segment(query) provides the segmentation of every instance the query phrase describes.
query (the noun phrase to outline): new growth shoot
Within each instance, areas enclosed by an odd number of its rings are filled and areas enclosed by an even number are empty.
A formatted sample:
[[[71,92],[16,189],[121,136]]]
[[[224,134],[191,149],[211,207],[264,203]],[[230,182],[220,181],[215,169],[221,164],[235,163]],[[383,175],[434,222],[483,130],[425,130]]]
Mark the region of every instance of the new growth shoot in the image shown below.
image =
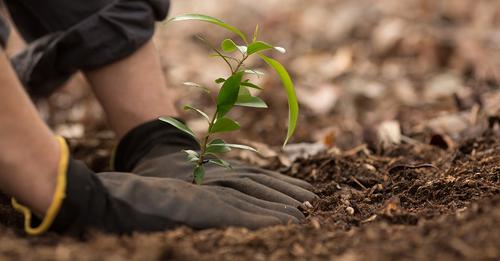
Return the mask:
[[[162,116],[161,120],[172,125],[178,129],[191,136],[199,143],[201,151],[185,150],[187,160],[193,163],[193,183],[202,184],[205,173],[204,164],[214,164],[222,167],[231,168],[231,164],[218,156],[234,149],[241,149],[257,152],[254,148],[244,145],[226,143],[223,139],[213,138],[214,134],[239,130],[241,126],[238,122],[228,117],[228,113],[236,106],[259,108],[267,108],[266,103],[258,97],[252,95],[249,89],[262,89],[245,77],[249,75],[262,75],[262,73],[245,67],[245,61],[252,56],[257,56],[274,69],[280,78],[287,94],[289,107],[288,130],[283,147],[288,142],[294,132],[298,117],[298,105],[293,82],[284,66],[276,60],[263,54],[266,51],[276,51],[282,53],[286,52],[284,48],[274,46],[265,42],[258,40],[259,29],[257,25],[251,42],[239,29],[213,17],[199,14],[186,14],[172,18],[166,22],[193,20],[208,22],[233,32],[240,38],[243,45],[239,45],[230,39],[224,39],[220,45],[220,50],[201,37],[198,38],[209,46],[215,53],[211,55],[219,58],[227,65],[230,72],[230,76],[215,78],[215,83],[220,86],[216,101],[216,111],[210,116],[201,110],[189,105],[184,106],[185,110],[193,111],[205,119],[208,124],[207,132],[201,138],[183,123],[174,118]],[[207,93],[209,90],[195,83],[187,82],[186,85],[203,88]]]

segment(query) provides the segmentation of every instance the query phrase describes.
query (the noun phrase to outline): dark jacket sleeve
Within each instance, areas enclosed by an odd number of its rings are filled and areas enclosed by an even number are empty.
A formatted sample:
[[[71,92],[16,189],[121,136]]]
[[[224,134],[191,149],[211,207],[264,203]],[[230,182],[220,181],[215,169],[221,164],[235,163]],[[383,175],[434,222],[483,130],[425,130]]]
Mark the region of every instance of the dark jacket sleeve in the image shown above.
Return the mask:
[[[2,48],[6,45],[9,34],[9,28],[2,18],[1,16],[0,18],[0,45]]]
[[[28,48],[13,58],[12,62],[21,80],[32,96],[44,96],[51,93],[74,73],[79,70],[92,70],[119,60],[131,54],[151,38],[154,32],[155,22],[165,18],[169,9],[169,0],[75,0],[71,1],[63,0],[6,0],[6,4],[17,27],[23,37],[30,43]]]

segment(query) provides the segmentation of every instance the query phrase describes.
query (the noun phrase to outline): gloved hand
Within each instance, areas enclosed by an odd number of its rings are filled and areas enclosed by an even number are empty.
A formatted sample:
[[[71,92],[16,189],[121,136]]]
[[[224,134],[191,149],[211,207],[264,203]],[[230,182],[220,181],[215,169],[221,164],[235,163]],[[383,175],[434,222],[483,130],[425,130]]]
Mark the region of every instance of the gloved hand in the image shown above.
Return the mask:
[[[316,196],[308,190],[312,188],[310,184],[278,173],[254,167],[247,166],[239,162],[231,161],[232,169],[228,169],[209,164],[205,165],[205,177],[202,185],[231,188],[253,197],[270,202],[275,202],[288,205],[288,207],[293,208],[300,206],[303,202],[311,200]],[[179,152],[152,157],[163,151],[163,145],[159,145],[152,150],[132,171],[143,176],[156,177],[165,177],[177,179],[192,183],[192,175],[193,167],[192,163],[187,162],[185,153]]]
[[[169,229],[184,225],[196,229],[232,226],[240,226],[255,229],[265,226],[295,222],[302,218],[302,213],[295,208],[291,208],[286,205],[262,200],[246,195],[230,188],[204,185],[200,186],[182,180],[159,177],[145,177],[130,173],[108,172],[110,173],[86,174],[95,182],[78,182],[75,186],[94,183],[95,187],[91,190],[83,193],[86,200],[82,201],[81,194],[72,194],[74,189],[69,187],[70,201],[78,202],[78,207],[74,212],[84,214],[82,217],[74,219],[70,227],[79,226],[83,223],[87,226],[114,233],[127,233],[135,231],[155,231]],[[77,191],[84,192],[80,189],[73,188]],[[98,184],[98,180],[102,185]]]
[[[183,149],[199,150],[198,143],[188,135],[165,123],[158,121],[151,121],[136,128],[123,138],[116,151],[115,166],[117,170],[134,172],[142,176],[172,178],[191,182],[193,165],[187,161]],[[245,194],[264,201],[284,204],[289,208],[295,209],[303,203],[317,197],[311,192],[312,186],[307,182],[286,176],[279,173],[249,166],[242,163],[233,161],[231,170],[217,166],[205,165],[205,172],[204,185],[229,188],[233,189]]]
[[[149,137],[164,138],[168,136],[164,143],[139,142],[136,152],[128,155],[131,162],[137,160],[134,169],[137,173],[118,172],[94,173],[83,164],[70,158],[66,143],[61,138],[61,160],[53,202],[42,219],[33,218],[30,210],[14,201],[15,208],[25,214],[25,228],[28,233],[34,235],[40,234],[49,229],[63,233],[81,235],[90,228],[112,233],[125,234],[137,231],[156,231],[169,229],[184,225],[196,229],[233,226],[240,226],[254,229],[266,226],[300,221],[305,217],[297,208],[303,201],[312,199],[316,196],[306,189],[311,186],[305,182],[276,173],[235,163],[235,167],[232,171],[216,167],[207,169],[204,185],[191,184],[191,167],[180,152],[171,153],[193,141],[186,138],[182,133],[159,122],[150,122],[136,129],[127,137],[135,137],[142,141],[155,141],[156,139],[147,139],[136,133],[150,133]],[[129,151],[130,147],[122,145],[136,139],[126,138],[118,148],[117,155],[120,162],[125,159],[122,153]],[[142,150],[149,144],[156,144],[153,149]],[[157,130],[151,132],[150,126]]]

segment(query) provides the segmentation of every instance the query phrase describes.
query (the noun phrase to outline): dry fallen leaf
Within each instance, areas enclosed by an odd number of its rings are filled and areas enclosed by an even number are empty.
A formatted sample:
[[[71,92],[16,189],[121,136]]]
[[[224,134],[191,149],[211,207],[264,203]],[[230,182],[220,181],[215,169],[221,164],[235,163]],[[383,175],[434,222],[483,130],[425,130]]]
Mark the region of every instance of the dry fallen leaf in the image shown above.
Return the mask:
[[[401,130],[399,122],[395,121],[387,121],[380,124],[377,129],[378,138],[381,145],[381,146],[386,147],[399,144],[401,143]]]

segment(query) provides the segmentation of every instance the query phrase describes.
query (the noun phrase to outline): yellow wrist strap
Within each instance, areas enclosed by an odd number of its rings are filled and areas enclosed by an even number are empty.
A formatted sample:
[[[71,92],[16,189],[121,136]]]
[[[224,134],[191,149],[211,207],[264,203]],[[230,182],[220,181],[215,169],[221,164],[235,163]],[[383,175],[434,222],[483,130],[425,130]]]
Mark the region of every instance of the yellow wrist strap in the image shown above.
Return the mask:
[[[24,216],[24,224],[25,230],[28,235],[36,236],[44,233],[50,228],[54,221],[62,205],[65,195],[67,183],[67,173],[69,158],[69,150],[65,140],[62,137],[58,136],[55,138],[58,140],[61,150],[61,154],[59,162],[58,169],[55,192],[51,203],[41,223],[38,227],[31,227],[32,214],[31,210],[27,207],[20,204],[12,197],[12,205],[16,211],[21,212]]]

